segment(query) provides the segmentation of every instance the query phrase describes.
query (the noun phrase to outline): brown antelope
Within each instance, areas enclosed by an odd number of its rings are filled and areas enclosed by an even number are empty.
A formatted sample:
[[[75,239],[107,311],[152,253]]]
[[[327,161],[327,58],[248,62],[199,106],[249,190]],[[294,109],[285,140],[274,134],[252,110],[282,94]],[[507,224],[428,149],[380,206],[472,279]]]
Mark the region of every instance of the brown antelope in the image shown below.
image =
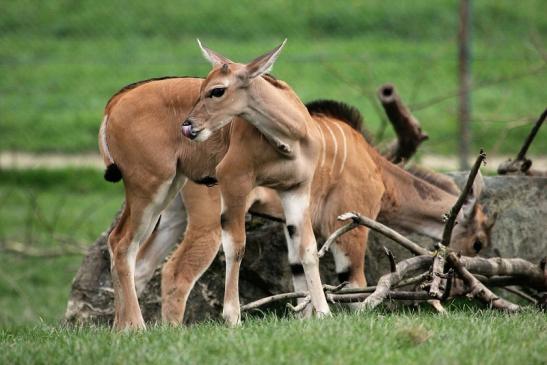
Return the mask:
[[[382,206],[391,204],[391,213],[385,213],[389,219],[398,213],[397,219],[405,218],[412,222],[406,225],[412,227],[417,212],[427,216],[446,207],[446,200],[454,201],[455,197],[442,190],[436,191],[428,186],[411,181],[411,175],[384,160],[364,141],[359,133],[346,124],[333,122],[325,103],[317,105],[316,116],[312,119],[297,96],[286,83],[264,75],[270,70],[284,44],[246,65],[235,63],[200,44],[200,49],[214,67],[201,86],[200,98],[183,126],[183,133],[192,140],[205,141],[217,130],[225,126],[235,117],[242,117],[257,128],[245,133],[232,132],[231,141],[239,140],[247,142],[230,148],[215,171],[220,185],[223,205],[221,221],[223,245],[227,256],[227,272],[224,316],[232,323],[239,321],[239,302],[237,292],[237,274],[240,262],[239,253],[244,251],[245,239],[244,220],[246,198],[255,186],[265,186],[278,190],[285,217],[289,256],[295,277],[295,286],[308,286],[313,306],[319,311],[323,304],[319,289],[311,286],[319,283],[308,277],[309,264],[315,270],[317,261],[315,245],[309,244],[308,259],[302,252],[301,244],[314,241],[311,232],[315,221],[316,232],[325,238],[336,226],[335,217],[342,212],[356,209],[369,217],[376,218]],[[352,286],[366,286],[363,257],[368,231],[363,227],[340,241],[333,251],[337,271],[346,275]],[[414,196],[416,192],[420,198],[430,200],[427,208],[420,210],[397,202]],[[436,225],[426,221],[422,215],[418,232],[432,232],[437,237],[441,232]],[[403,197],[397,185],[403,180],[414,185]],[[306,278],[305,282],[297,277],[302,267],[295,259],[300,259]],[[271,143],[272,148],[262,148],[264,138]],[[480,179],[474,191],[480,195]],[[471,199],[469,206],[475,207],[476,199]]]
[[[204,80],[192,78],[167,78],[131,84],[112,97],[107,105],[100,133],[100,146],[108,168],[105,177],[110,180],[120,179],[120,170],[126,187],[126,205],[119,224],[112,233],[109,240],[116,297],[116,328],[144,327],[138,304],[133,280],[136,250],[150,231],[154,230],[152,237],[141,247],[137,257],[137,288],[141,290],[157,265],[177,241],[181,233],[182,199],[188,211],[188,227],[182,243],[164,267],[162,275],[163,319],[169,322],[178,322],[182,319],[186,299],[194,283],[209,265],[218,250],[220,233],[220,201],[218,188],[194,184],[191,180],[206,183],[214,182],[215,167],[241,135],[247,135],[262,143],[259,151],[275,150],[256,129],[238,118],[230,125],[213,134],[206,142],[197,145],[181,137],[180,128],[198,97]],[[313,127],[320,139],[318,168],[313,179],[311,204],[314,229],[324,238],[337,228],[336,215],[353,209],[374,218],[374,211],[370,211],[368,195],[381,202],[381,215],[390,218],[402,214],[389,224],[400,222],[407,229],[420,231],[438,238],[441,225],[439,217],[449,209],[456,197],[421,179],[413,176],[379,156],[349,124],[361,125],[360,113],[340,103],[322,102],[309,105],[314,121]],[[353,286],[364,286],[364,256],[367,230],[360,229],[341,238],[333,250],[337,270],[342,280],[350,279]],[[469,251],[475,242],[487,243],[480,210],[470,201],[466,223],[457,225],[453,238],[459,237],[454,244]],[[271,190],[258,188],[252,191],[245,205],[254,212],[284,220],[281,201]],[[298,254],[290,245],[290,260],[296,290],[305,290],[307,286]],[[389,187],[385,196],[368,188],[366,182],[372,175]],[[263,75],[263,80],[281,92],[292,93],[285,84]],[[174,199],[158,221],[159,213],[182,184],[182,198]],[[426,207],[435,202],[434,210]]]

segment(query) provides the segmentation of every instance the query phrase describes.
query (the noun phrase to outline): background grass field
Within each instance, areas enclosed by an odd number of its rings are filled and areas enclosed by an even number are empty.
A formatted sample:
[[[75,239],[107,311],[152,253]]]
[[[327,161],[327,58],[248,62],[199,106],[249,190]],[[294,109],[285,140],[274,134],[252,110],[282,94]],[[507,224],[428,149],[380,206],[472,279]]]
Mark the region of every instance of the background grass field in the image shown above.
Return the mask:
[[[457,0],[396,2],[378,0],[363,2],[336,2],[275,0],[267,2],[241,1],[235,6],[214,1],[163,1],[160,7],[147,1],[111,2],[50,0],[38,3],[29,1],[6,2],[0,17],[0,150],[80,152],[96,150],[96,137],[104,106],[110,95],[126,84],[147,78],[168,75],[206,75],[210,67],[202,58],[195,42],[195,37],[201,37],[208,45],[238,61],[247,61],[271,48],[287,36],[289,41],[275,68],[276,76],[289,82],[305,101],[320,98],[332,98],[346,101],[360,108],[373,132],[378,130],[382,114],[375,109],[375,91],[384,82],[394,82],[431,137],[421,153],[455,154],[456,134],[457,54],[456,49],[458,4]],[[473,3],[473,24],[472,65],[475,88],[473,95],[473,149],[483,146],[491,154],[514,154],[533,122],[545,108],[545,85],[547,81],[545,38],[547,31],[547,3],[540,0],[492,0]],[[538,138],[530,152],[535,155],[547,153],[547,138]]]
[[[393,82],[431,137],[419,153],[452,155],[456,152],[457,36],[457,0],[384,1],[380,0],[335,2],[274,0],[266,2],[242,1],[227,4],[216,1],[98,1],[4,1],[0,15],[0,151],[80,153],[97,151],[96,138],[105,102],[121,87],[134,81],[165,75],[205,75],[209,69],[195,43],[196,36],[234,60],[247,61],[279,43],[285,36],[290,39],[273,72],[291,84],[304,101],[320,98],[340,99],[360,108],[371,131],[381,136],[383,114],[378,112],[375,92],[382,83]],[[72,279],[81,261],[81,254],[40,258],[6,252],[3,248],[19,243],[45,253],[88,245],[108,226],[123,199],[123,185],[105,184],[99,171],[91,170],[0,170],[0,363],[125,362],[197,363],[347,363],[546,364],[547,316],[530,310],[512,317],[464,306],[452,306],[446,319],[425,311],[391,313],[383,310],[361,315],[342,313],[322,322],[269,318],[248,320],[241,329],[230,330],[215,322],[179,329],[156,327],[147,333],[117,337],[106,328],[63,328],[58,322],[64,311]],[[516,153],[533,120],[545,109],[547,76],[546,58],[547,2],[540,0],[487,0],[473,2],[473,151],[483,146],[490,155]],[[543,129],[531,149],[531,155],[546,156],[547,140]],[[383,137],[391,137],[389,127]]]

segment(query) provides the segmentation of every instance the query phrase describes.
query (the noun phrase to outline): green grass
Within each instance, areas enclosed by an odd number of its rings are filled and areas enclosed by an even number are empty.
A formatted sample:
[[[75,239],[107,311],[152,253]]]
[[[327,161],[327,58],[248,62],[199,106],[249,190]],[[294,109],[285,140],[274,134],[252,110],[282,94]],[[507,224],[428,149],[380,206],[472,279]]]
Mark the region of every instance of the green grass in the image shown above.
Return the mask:
[[[34,249],[49,252],[70,247],[86,246],[92,243],[110,224],[123,199],[123,184],[114,185],[104,182],[100,172],[84,170],[64,170],[58,171],[32,170],[30,171],[0,171],[0,248],[5,244],[22,243]],[[39,258],[27,257],[0,251],[0,326],[35,323],[40,320],[53,323],[61,318],[65,308],[72,279],[80,264],[82,256],[78,255],[63,257]]]
[[[207,323],[185,328],[153,327],[146,332],[120,335],[113,333],[107,328],[67,328],[44,325],[0,330],[0,362],[5,363],[78,363],[85,364],[108,363],[217,364],[396,364],[545,364],[547,353],[547,324],[545,314],[529,311],[516,315],[505,315],[490,311],[452,308],[446,317],[430,313],[400,312],[394,313],[377,312],[364,314],[338,314],[328,319],[303,321],[271,317],[246,321],[240,328],[230,329],[216,323]]]
[[[448,305],[448,316],[434,315],[429,309],[388,311],[384,309],[364,314],[350,314],[338,310],[332,319],[303,321],[269,316],[263,318],[247,317],[242,327],[230,330],[216,321],[188,327],[172,328],[151,325],[147,332],[121,335],[112,333],[107,327],[64,328],[59,322],[65,309],[72,279],[81,262],[81,256],[45,258],[32,258],[0,251],[0,364],[46,363],[140,363],[239,364],[300,363],[351,364],[355,363],[454,364],[544,364],[547,356],[547,316],[530,309],[516,315],[506,315],[461,303]],[[28,171],[0,171],[0,246],[7,241],[21,242],[43,250],[53,249],[61,245],[90,243],[108,226],[122,199],[122,186],[104,183],[99,172],[83,170],[32,170]]]
[[[144,1],[132,2],[131,6],[83,1],[73,4],[58,0],[42,2],[9,2],[0,16],[0,150],[80,152],[96,150],[96,138],[103,108],[110,95],[124,85],[138,80],[165,75],[205,75],[210,68],[201,57],[194,39],[198,35],[212,47],[239,61],[247,61],[277,44],[285,35],[290,39],[274,70],[276,76],[290,83],[305,102],[319,97],[339,99],[359,107],[372,131],[378,131],[381,119],[370,99],[379,85],[386,82],[394,82],[431,137],[420,152],[452,154],[456,151],[456,123],[457,57],[455,44],[457,24],[457,0],[386,3],[378,0],[364,3],[291,2],[284,0],[262,3],[238,2],[238,6],[223,6],[221,13],[216,1],[191,2],[168,0],[159,7]],[[473,92],[473,143],[475,151],[481,145],[491,154],[505,153],[514,154],[535,119],[545,107],[544,86],[547,82],[547,68],[533,42],[542,44],[547,33],[546,3],[539,0],[528,0],[519,2],[490,0],[474,4],[473,78],[477,84],[488,84]],[[547,140],[541,133],[530,151],[533,156],[547,153]],[[429,106],[430,101],[446,95],[453,96]],[[509,77],[508,81],[491,83]]]

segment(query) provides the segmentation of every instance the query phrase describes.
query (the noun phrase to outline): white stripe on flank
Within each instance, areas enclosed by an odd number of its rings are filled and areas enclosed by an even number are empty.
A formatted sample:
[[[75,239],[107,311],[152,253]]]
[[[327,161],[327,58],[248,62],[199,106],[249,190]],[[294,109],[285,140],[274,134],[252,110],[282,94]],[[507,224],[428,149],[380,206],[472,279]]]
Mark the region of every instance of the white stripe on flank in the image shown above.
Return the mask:
[[[347,157],[347,143],[345,134],[342,127],[337,123],[335,125],[337,126],[340,131],[342,135],[343,141],[344,150],[342,163],[339,172],[339,174],[341,174],[344,168]]]
[[[325,160],[326,148],[324,135],[322,131],[320,124],[319,126],[319,121],[316,121],[314,124],[319,131],[319,132],[321,136],[321,146],[322,150],[321,154],[322,154],[320,165],[321,168],[324,164]]]
[[[108,116],[106,114],[103,119],[103,121],[100,128],[100,136],[103,152],[104,153],[106,158],[112,163],[114,163],[114,161],[110,153],[107,142],[106,137],[106,129],[108,120]]]
[[[335,136],[333,132],[330,128],[328,124],[324,123],[325,127],[329,130],[330,134],[332,137],[334,145],[334,154],[332,162],[331,171],[332,172],[334,171],[334,167],[336,162],[338,146],[337,145],[337,141]]]

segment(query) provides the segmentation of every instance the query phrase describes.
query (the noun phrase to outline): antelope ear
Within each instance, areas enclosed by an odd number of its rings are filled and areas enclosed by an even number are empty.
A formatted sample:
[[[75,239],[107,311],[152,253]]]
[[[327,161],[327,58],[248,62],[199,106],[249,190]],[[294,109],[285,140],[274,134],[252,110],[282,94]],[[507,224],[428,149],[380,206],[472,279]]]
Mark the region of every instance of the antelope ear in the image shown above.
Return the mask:
[[[205,59],[209,61],[213,66],[217,66],[222,64],[233,63],[232,61],[216,52],[208,48],[201,43],[199,39],[197,39],[197,42],[200,48]]]
[[[478,201],[484,187],[484,180],[480,171],[479,171],[473,183],[471,190],[468,195],[462,207],[462,211],[464,215],[464,219],[467,221],[471,219],[474,213],[475,207]]]
[[[282,43],[269,52],[257,58],[246,65],[247,75],[249,79],[255,78],[266,73],[270,72],[276,60],[284,46],[287,40],[286,38]]]

